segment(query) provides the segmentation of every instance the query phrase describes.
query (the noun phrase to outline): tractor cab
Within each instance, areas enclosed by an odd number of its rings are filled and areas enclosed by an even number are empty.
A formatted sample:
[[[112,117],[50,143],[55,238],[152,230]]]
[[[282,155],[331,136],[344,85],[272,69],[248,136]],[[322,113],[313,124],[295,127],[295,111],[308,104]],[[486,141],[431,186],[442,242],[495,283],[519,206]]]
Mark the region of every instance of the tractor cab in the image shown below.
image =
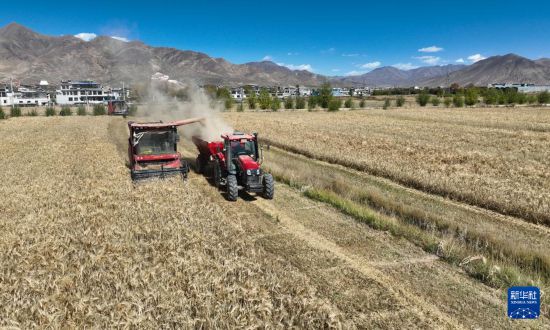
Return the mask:
[[[261,169],[262,158],[261,149],[258,145],[258,133],[248,134],[237,132],[221,134],[222,140],[217,140],[208,142],[197,136],[193,136],[192,140],[196,146],[199,152],[196,160],[195,167],[198,173],[207,173],[207,169],[211,169],[211,175],[212,181],[217,188],[225,186],[228,200],[235,201],[238,197],[238,193],[240,189],[250,193],[260,194],[267,199],[272,199],[274,195],[274,183],[273,176]]]
[[[255,170],[259,169],[260,157],[256,133],[252,135],[239,132],[235,132],[231,134],[224,134],[221,136],[224,141],[225,160],[231,160],[227,162],[228,172],[233,173],[237,170],[238,167],[245,172],[248,170]]]

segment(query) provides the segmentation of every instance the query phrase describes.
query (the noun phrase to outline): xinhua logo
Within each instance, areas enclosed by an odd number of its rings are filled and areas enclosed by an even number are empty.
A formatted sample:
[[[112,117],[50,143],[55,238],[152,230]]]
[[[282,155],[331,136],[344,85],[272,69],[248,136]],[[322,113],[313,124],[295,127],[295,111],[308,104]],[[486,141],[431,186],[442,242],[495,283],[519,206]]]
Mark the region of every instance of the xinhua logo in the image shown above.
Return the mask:
[[[540,313],[540,289],[537,287],[530,286],[528,287],[512,287],[508,289],[508,317],[515,319],[535,319],[539,317]]]

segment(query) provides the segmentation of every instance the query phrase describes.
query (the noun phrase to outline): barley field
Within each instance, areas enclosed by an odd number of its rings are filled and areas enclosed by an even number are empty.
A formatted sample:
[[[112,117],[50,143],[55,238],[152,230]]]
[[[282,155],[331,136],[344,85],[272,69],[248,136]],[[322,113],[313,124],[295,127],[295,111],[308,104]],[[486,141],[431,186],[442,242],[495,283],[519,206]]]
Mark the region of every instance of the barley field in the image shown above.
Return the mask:
[[[244,195],[235,203],[230,203],[205,177],[192,173],[185,183],[180,177],[132,183],[126,166],[127,128],[123,118],[72,116],[68,117],[23,117],[0,121],[0,181],[0,326],[19,328],[131,327],[144,328],[279,328],[339,329],[374,328],[521,328],[505,317],[505,296],[503,290],[485,285],[437,255],[424,250],[414,242],[386,231],[371,228],[325,203],[313,200],[296,189],[278,182],[274,201]],[[187,141],[182,141],[179,148],[188,160],[194,159],[196,152]],[[375,216],[396,224],[399,220],[390,215],[370,211]],[[489,267],[483,258],[474,258],[466,263]],[[539,328],[548,319],[542,318],[526,327]]]
[[[109,133],[110,118],[21,118],[0,122],[0,182],[0,326],[28,327],[172,327],[233,328],[247,325],[282,324],[314,328],[346,324],[338,310],[324,299],[318,297],[306,276],[270,257],[246,238],[246,232],[224,214],[218,203],[207,200],[197,189],[177,178],[134,186],[129,178],[124,158]]]
[[[550,110],[543,108],[503,108],[465,109],[410,109],[371,110],[363,111],[342,111],[337,113],[296,111],[270,112],[226,113],[225,118],[238,128],[245,130],[258,130],[265,142],[300,154],[365,171],[424,191],[450,197],[505,214],[516,216],[531,222],[550,224]]]

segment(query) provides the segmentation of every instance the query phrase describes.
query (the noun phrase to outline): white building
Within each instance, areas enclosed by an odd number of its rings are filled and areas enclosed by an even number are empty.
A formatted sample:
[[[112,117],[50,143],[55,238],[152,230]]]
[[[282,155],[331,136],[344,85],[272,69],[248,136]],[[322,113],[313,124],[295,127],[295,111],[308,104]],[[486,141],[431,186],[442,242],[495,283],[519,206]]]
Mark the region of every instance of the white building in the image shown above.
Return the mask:
[[[73,81],[69,80],[67,81],[62,81],[60,89],[56,90],[56,103],[62,105],[89,104],[97,104],[106,103],[107,101],[116,99],[111,90],[109,89],[103,88],[101,84],[91,81]]]
[[[8,88],[0,89],[0,106],[11,106],[15,105],[20,106],[44,106],[50,104],[50,98],[48,94],[42,91],[26,87],[20,87],[17,91],[13,91]]]
[[[238,88],[232,88],[230,92],[231,97],[236,100],[241,100],[246,98],[246,94],[245,93],[244,88],[240,87]]]
[[[550,85],[539,85],[523,83],[497,83],[495,84],[489,84],[488,87],[491,88],[503,89],[508,88],[515,88],[519,91],[517,92],[528,93],[535,93],[547,91],[550,91]]]

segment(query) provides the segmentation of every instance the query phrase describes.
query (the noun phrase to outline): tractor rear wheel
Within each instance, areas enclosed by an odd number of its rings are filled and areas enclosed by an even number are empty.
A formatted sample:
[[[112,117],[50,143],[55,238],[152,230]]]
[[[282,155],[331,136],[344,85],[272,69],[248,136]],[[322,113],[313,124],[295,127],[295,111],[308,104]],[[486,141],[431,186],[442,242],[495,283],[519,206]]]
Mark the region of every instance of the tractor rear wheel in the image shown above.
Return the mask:
[[[270,174],[265,174],[263,180],[263,197],[266,199],[273,199],[274,195],[274,180],[272,175]]]
[[[237,179],[235,175],[228,175],[227,180],[227,199],[230,201],[236,201],[238,197],[238,186]]]
[[[220,187],[221,181],[221,167],[218,161],[214,161],[213,168],[213,182],[215,187],[218,188]]]
[[[201,174],[203,174],[204,168],[203,162],[201,156],[197,156],[195,163],[195,169],[196,173]]]

